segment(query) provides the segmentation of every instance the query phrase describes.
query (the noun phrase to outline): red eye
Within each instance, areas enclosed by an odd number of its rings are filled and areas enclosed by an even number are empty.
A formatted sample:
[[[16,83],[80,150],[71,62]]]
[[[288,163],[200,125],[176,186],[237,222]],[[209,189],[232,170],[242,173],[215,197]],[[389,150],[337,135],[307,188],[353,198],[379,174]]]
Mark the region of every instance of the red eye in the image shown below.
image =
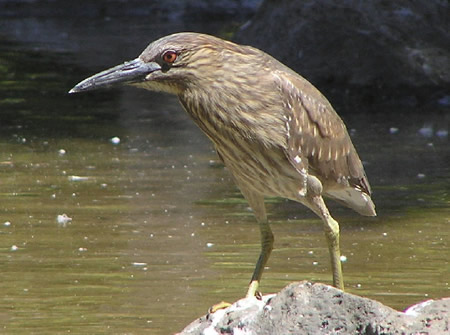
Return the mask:
[[[162,57],[163,61],[170,64],[174,62],[176,60],[177,56],[176,52],[172,51],[166,51],[163,55]]]

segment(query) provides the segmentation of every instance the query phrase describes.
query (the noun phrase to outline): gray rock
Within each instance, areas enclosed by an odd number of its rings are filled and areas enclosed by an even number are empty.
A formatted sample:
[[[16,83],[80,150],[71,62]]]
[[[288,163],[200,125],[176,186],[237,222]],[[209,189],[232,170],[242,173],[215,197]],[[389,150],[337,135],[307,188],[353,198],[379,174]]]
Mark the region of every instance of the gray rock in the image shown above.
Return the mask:
[[[204,316],[196,320],[186,327],[179,335],[201,335],[232,334],[236,335],[291,334],[410,334],[450,334],[450,297],[439,300],[430,300],[410,307],[404,312],[399,312],[376,301],[340,291],[333,287],[322,284],[314,284],[307,282],[291,283],[276,295],[264,295],[261,300],[254,298],[245,298],[238,301],[228,308]]]
[[[251,22],[243,27],[236,37],[237,42],[251,44],[266,51],[297,71],[315,84],[340,83],[348,84],[396,87],[405,85],[414,87],[448,85],[450,81],[450,6],[448,1],[436,0],[399,0],[393,1],[375,0],[371,1],[349,0],[342,1],[324,0],[291,0],[269,1],[265,0]]]
[[[169,21],[184,20],[201,20],[206,22],[210,20],[231,19],[238,17],[248,17],[254,14],[261,1],[262,0],[186,0],[182,1],[176,0],[157,1],[139,0],[108,0],[86,1],[81,7],[79,2],[47,0],[32,1],[28,0],[0,0],[0,17],[48,17],[52,18],[59,17],[65,18],[80,17],[86,17],[98,19],[108,17],[122,17],[126,16],[135,17],[148,17],[150,21],[159,20]]]

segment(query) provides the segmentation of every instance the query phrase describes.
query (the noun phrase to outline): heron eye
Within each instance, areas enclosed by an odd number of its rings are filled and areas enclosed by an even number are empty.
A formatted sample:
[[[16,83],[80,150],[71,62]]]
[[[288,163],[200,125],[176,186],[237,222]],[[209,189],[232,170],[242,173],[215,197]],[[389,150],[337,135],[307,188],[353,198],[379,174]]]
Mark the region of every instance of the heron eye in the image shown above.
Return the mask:
[[[169,64],[173,64],[177,57],[177,56],[176,52],[172,51],[168,51],[164,53],[162,57],[163,61]]]

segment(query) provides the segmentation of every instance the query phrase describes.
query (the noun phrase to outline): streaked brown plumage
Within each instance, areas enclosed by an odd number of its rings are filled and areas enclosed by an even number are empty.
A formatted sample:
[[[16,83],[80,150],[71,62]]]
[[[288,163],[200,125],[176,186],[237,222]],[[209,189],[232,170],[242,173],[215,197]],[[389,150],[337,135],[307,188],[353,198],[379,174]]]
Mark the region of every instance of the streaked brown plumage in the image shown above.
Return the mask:
[[[164,37],[150,44],[137,59],[102,72],[83,81],[69,92],[80,92],[119,83],[125,83],[151,90],[163,91],[176,94],[184,108],[202,130],[213,142],[218,153],[252,208],[260,225],[262,250],[253,275],[247,295],[254,295],[273,246],[273,236],[268,223],[264,203],[264,196],[280,196],[299,202],[310,208],[322,219],[331,255],[334,285],[343,289],[343,284],[339,246],[339,226],[329,213],[321,195],[333,198],[363,215],[375,216],[375,207],[370,197],[371,190],[361,162],[342,121],[325,97],[308,81],[264,52],[252,47],[239,45],[208,35],[193,33],[180,33]]]

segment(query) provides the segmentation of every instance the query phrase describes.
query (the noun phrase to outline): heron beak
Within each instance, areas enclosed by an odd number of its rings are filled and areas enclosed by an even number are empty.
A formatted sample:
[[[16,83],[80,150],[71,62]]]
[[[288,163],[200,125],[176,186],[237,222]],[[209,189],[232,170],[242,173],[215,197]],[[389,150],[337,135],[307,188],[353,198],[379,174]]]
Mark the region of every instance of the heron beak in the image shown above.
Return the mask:
[[[135,83],[137,82],[144,81],[147,75],[155,71],[161,70],[161,66],[155,62],[149,62],[147,63],[138,58],[135,59],[96,74],[82,81],[70,90],[69,93],[74,93],[93,90],[119,84]]]

